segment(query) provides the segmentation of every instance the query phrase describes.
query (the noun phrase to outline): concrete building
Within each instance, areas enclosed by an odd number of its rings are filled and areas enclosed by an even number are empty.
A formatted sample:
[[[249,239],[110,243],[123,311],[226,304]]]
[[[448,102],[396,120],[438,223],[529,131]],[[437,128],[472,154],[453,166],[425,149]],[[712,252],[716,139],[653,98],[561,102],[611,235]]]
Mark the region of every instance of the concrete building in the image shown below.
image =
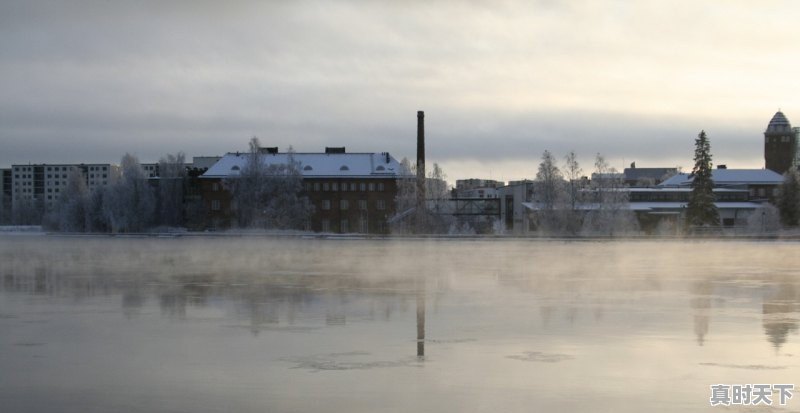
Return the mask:
[[[6,225],[11,223],[12,181],[12,171],[9,167],[5,169],[0,169],[0,225],[4,224]]]
[[[325,153],[293,153],[294,160],[299,163],[306,195],[314,207],[314,212],[309,223],[309,229],[317,232],[358,233],[388,233],[387,219],[395,213],[395,198],[397,194],[397,179],[406,175],[399,162],[388,153],[346,153],[345,148],[326,148]],[[228,153],[201,175],[202,197],[210,216],[209,226],[214,228],[229,227],[232,223],[231,197],[226,188],[226,180],[235,179],[246,164],[249,154],[243,153]],[[265,166],[289,163],[288,154],[279,152],[276,148],[261,148],[265,151],[262,160]]]
[[[35,207],[43,212],[52,209],[66,188],[69,175],[73,173],[83,173],[87,188],[91,191],[98,187],[109,185],[117,180],[119,176],[119,167],[111,164],[29,164],[27,165],[12,165],[10,176],[11,180],[11,200],[12,210]]]
[[[534,190],[534,185],[533,181],[525,180],[514,182],[496,189],[498,198],[500,199],[500,219],[505,233],[520,235],[530,233],[530,211],[524,204],[532,202]]]
[[[798,150],[798,128],[792,128],[789,121],[781,111],[777,111],[770,121],[764,133],[764,146],[765,168],[774,171],[781,175],[797,164]]]

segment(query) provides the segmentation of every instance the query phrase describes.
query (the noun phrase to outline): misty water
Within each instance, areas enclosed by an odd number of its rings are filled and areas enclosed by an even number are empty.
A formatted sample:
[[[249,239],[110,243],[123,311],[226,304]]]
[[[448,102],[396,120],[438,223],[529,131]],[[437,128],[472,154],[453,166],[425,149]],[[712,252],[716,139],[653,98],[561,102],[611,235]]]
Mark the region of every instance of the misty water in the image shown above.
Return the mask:
[[[700,411],[740,409],[709,407],[709,385],[720,383],[796,383],[800,370],[797,327],[800,304],[800,244],[793,242],[704,241],[378,240],[221,237],[136,238],[22,235],[0,237],[0,412],[371,412]],[[800,397],[795,396],[784,409],[800,411]]]

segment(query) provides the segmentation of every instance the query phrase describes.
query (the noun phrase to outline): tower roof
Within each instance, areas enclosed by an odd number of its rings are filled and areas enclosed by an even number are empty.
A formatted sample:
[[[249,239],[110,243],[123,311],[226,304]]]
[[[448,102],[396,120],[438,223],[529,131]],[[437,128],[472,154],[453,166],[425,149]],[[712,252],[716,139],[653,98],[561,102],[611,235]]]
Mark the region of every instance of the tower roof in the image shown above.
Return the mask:
[[[779,133],[791,131],[792,128],[790,123],[783,113],[781,111],[777,111],[769,123],[767,128],[766,133]]]

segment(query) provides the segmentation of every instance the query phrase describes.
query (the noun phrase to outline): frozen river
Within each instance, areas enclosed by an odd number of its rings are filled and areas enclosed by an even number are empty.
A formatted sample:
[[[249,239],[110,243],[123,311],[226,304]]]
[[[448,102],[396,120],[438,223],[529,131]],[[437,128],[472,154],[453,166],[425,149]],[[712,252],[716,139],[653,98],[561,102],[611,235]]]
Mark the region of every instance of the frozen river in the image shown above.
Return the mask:
[[[0,236],[0,412],[536,412],[769,411],[767,406],[710,407],[710,384],[800,384],[800,347],[797,327],[800,307],[800,244],[791,242],[693,241],[580,242],[487,240],[392,241],[237,238],[141,238]],[[800,412],[800,393],[780,407],[776,392],[772,409]]]

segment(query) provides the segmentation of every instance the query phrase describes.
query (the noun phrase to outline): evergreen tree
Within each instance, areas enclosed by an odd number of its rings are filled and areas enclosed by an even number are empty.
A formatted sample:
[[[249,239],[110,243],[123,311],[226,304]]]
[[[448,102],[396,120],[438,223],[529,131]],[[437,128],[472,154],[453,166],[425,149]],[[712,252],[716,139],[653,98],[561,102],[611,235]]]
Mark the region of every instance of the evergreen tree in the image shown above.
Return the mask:
[[[712,168],[712,156],[710,152],[710,143],[704,131],[701,131],[695,141],[695,153],[694,158],[695,164],[692,171],[693,180],[691,184],[692,190],[686,212],[686,225],[698,227],[715,226],[719,226],[719,215],[714,200],[713,191]]]
[[[784,175],[784,180],[780,188],[780,196],[778,199],[778,205],[780,212],[781,221],[783,225],[793,227],[797,226],[800,221],[800,175],[795,167],[791,167]]]

